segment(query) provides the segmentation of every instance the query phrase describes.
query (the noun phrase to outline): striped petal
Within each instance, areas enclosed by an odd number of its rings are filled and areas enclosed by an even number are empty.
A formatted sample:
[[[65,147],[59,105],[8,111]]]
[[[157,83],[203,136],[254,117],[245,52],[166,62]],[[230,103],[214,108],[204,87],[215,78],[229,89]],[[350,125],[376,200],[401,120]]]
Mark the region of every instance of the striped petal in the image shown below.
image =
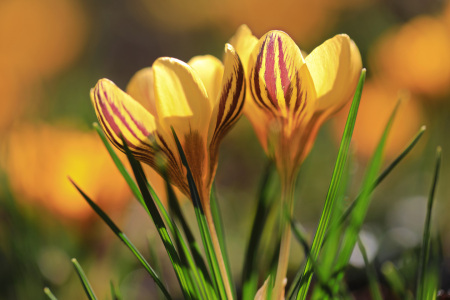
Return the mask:
[[[333,112],[343,106],[352,96],[356,88],[362,67],[361,57],[358,48],[348,35],[340,34],[326,41],[321,45],[314,49],[306,58],[306,63],[313,79],[317,95],[317,99],[315,103],[315,111],[321,111],[330,110]]]
[[[123,151],[123,146],[121,136],[123,136],[134,155],[140,160],[152,165],[155,152],[149,137],[153,135],[156,129],[155,119],[144,107],[127,94],[120,89],[111,81],[107,79],[101,79],[91,91],[91,99],[99,121],[105,133],[114,145]]]
[[[154,89],[154,85],[153,72],[151,67],[147,67],[137,72],[131,79],[128,85],[126,90],[128,94],[142,105],[154,116],[157,116],[156,111]]]
[[[206,55],[204,56],[197,56],[191,59],[188,63],[197,73],[201,79],[206,89],[212,108],[215,104],[215,100],[218,96],[221,86],[222,78],[224,73],[224,69],[223,65],[221,61],[215,57],[210,55]]]
[[[244,70],[238,55],[234,49],[230,44],[226,44],[224,58],[224,67],[223,78],[221,81],[221,89],[215,101],[215,105],[212,113],[209,131],[209,142],[218,142],[237,120],[241,114],[244,103],[245,85]]]
[[[155,93],[156,107],[158,118],[168,129],[172,126],[181,138],[185,135],[196,132],[206,139],[207,132],[209,125],[211,114],[211,105],[208,99],[207,92],[203,84],[199,75],[187,64],[179,60],[172,58],[158,58],[153,65]]]
[[[271,31],[262,37],[252,53],[250,61],[249,82],[253,98],[256,104],[262,109],[274,117],[281,117],[294,123],[298,123],[306,115],[310,114],[309,106],[314,102],[316,96],[313,82],[300,51],[294,42],[286,33],[279,31]]]
[[[236,122],[241,115],[243,110],[245,93],[245,81],[244,70],[238,55],[234,49],[230,44],[226,44],[224,58],[224,67],[223,78],[221,82],[221,90],[216,99],[212,114],[208,137],[210,167],[209,178],[213,179],[217,165],[218,151],[220,142],[224,136]]]

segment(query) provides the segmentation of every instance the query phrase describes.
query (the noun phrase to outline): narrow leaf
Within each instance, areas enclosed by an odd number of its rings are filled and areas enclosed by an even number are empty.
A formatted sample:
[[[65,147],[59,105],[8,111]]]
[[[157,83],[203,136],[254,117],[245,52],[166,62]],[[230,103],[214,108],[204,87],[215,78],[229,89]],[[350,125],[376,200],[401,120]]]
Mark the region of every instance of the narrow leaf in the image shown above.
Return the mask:
[[[242,280],[242,299],[246,300],[249,299],[253,299],[257,289],[259,270],[256,266],[256,261],[258,250],[260,246],[261,239],[268,216],[273,206],[275,197],[272,195],[272,191],[275,189],[274,185],[276,181],[274,177],[276,175],[276,171],[273,162],[269,161],[264,170],[259,189],[255,212],[256,210],[250,235],[249,243],[246,250],[244,261]]]
[[[125,152],[132,168],[136,180],[144,201],[145,206],[151,217],[155,225],[166,250],[170,259],[183,293],[186,299],[191,299],[191,292],[181,266],[180,258],[160,214],[152,196],[150,194],[144,172],[141,165],[134,157],[128,147],[127,142],[122,138],[122,142],[124,146]]]
[[[373,184],[372,191],[378,186],[403,159],[414,147],[420,139],[425,131],[427,127],[422,126],[419,131],[416,135],[403,151],[402,151],[400,155],[389,164],[378,177]],[[344,213],[341,218],[339,223],[343,224],[353,210],[359,200],[360,196],[359,194],[356,198]]]
[[[220,213],[220,209],[218,201],[215,185],[213,182],[210,198],[211,211],[212,213],[218,238],[224,261],[227,272],[229,282],[233,282],[233,281],[229,259],[227,254],[227,250],[224,230],[222,218]],[[236,299],[236,292],[232,284],[231,287],[234,296]]]
[[[45,287],[44,290],[44,292],[50,300],[57,300],[57,298],[56,298],[48,287]]]
[[[428,201],[427,210],[424,228],[422,246],[420,254],[418,273],[417,286],[417,290],[416,295],[417,299],[425,299],[425,293],[424,288],[426,284],[426,278],[424,277],[426,270],[428,266],[428,262],[430,257],[431,237],[431,217],[437,183],[439,178],[439,174],[441,162],[441,147],[438,147],[436,153],[436,158],[434,174],[429,196]]]
[[[344,169],[347,160],[350,143],[355,123],[360,101],[366,73],[365,69],[363,68],[348,116],[346,125],[344,129],[343,135],[331,181],[324,207],[312,245],[310,255],[307,260],[301,279],[295,283],[294,295],[297,294],[297,299],[305,300],[308,291],[313,273],[312,266],[312,262],[317,260],[330,220],[331,213]]]
[[[125,179],[133,194],[140,203],[144,206],[143,199],[138,187],[135,182],[132,178],[120,159],[112,147],[104,133],[99,124],[95,122],[93,125],[94,128],[98,134],[106,148],[112,159],[114,163],[124,179]]]
[[[212,239],[211,234],[208,227],[206,218],[200,199],[199,193],[197,188],[188,163],[183,149],[179,140],[173,128],[171,128],[182,162],[186,169],[187,173],[187,178],[196,216],[207,258],[212,274],[214,281],[222,299],[226,299],[226,293],[224,284],[223,280],[218,263],[218,260],[213,247]]]
[[[89,297],[87,298],[91,300],[95,300],[97,299],[87,278],[81,266],[79,265],[78,261],[74,258],[71,260],[80,279],[87,296]]]
[[[354,248],[359,234],[359,232],[364,220],[370,203],[371,195],[373,188],[373,183],[376,178],[376,174],[378,173],[382,163],[382,156],[384,148],[398,108],[399,102],[398,102],[389,119],[380,141],[378,144],[374,154],[368,166],[361,188],[360,199],[349,218],[349,223],[344,232],[342,240],[342,245],[340,253],[339,252],[334,270],[335,277],[332,282],[339,282],[342,280],[344,272]]]
[[[375,269],[374,268],[373,264],[369,261],[365,247],[360,238],[358,238],[357,242],[365,264],[366,269],[366,273],[368,277],[371,294],[373,300],[382,300],[382,294],[379,287]]]
[[[398,271],[392,262],[388,261],[383,264],[381,268],[381,271],[392,290],[399,298],[400,299],[411,300],[413,299],[412,295],[408,292],[405,286],[405,282],[404,278],[400,275]]]
[[[171,298],[167,290],[156,273],[142,255],[132,243],[128,238],[117,226],[102,209],[85,194],[69,177],[69,179],[71,182],[83,197],[86,201],[97,214],[110,228],[119,238],[132,252],[141,263],[148,272],[167,299],[171,299]]]
[[[110,287],[112,300],[122,300],[122,298],[120,294],[117,290],[112,280],[110,282]]]

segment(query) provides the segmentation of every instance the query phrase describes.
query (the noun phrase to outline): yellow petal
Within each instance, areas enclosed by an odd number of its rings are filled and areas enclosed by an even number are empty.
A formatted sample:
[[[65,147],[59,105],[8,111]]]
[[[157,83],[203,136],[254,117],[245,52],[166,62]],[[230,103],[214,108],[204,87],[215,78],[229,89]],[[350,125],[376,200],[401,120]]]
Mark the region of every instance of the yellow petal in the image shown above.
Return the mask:
[[[197,132],[206,139],[207,132],[211,115],[211,105],[208,99],[207,92],[198,74],[187,64],[179,60],[172,58],[159,58],[153,63],[154,80],[155,84],[156,108],[159,120],[168,128],[172,125],[180,138],[192,132]]]
[[[106,134],[113,144],[123,151],[123,146],[121,136],[122,135],[133,153],[138,159],[150,164],[153,164],[154,151],[149,136],[151,136],[156,128],[154,117],[140,104],[127,94],[120,89],[111,81],[107,79],[101,79],[91,91],[91,97],[98,119]]]
[[[155,102],[154,87],[153,72],[151,67],[147,67],[137,72],[131,79],[128,85],[126,90],[129,95],[134,99],[144,106],[153,116],[157,116]]]
[[[215,101],[218,96],[220,90],[224,69],[223,65],[221,61],[215,57],[210,55],[206,55],[204,56],[197,56],[191,59],[188,63],[198,74],[202,81],[206,89],[207,93],[212,105],[210,106],[215,106]]]
[[[285,118],[294,124],[310,114],[308,107],[315,101],[315,91],[313,82],[305,63],[300,50],[294,42],[286,33],[279,31],[271,31],[262,37],[251,55],[249,66],[249,83],[252,95],[255,102],[259,107],[275,117],[280,117]]]
[[[248,66],[250,55],[258,42],[258,40],[252,33],[248,26],[244,24],[240,26],[233,37],[228,42],[234,47],[238,54],[245,69],[246,71]]]
[[[340,34],[326,41],[321,45],[314,49],[306,58],[306,63],[313,79],[317,95],[317,99],[315,106],[315,111],[336,110],[342,107],[352,96],[356,88],[360,74],[362,66],[361,56],[357,47],[351,39],[346,34]]]

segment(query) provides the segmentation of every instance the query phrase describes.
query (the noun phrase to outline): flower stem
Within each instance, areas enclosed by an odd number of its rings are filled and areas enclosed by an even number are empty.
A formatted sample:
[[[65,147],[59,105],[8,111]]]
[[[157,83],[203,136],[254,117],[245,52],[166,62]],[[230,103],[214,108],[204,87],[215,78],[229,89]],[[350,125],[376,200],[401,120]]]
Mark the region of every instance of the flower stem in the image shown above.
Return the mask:
[[[229,283],[228,275],[224,261],[222,253],[217,234],[215,227],[210,205],[209,201],[204,209],[206,218],[210,232],[215,253],[218,260],[219,267],[221,275],[225,288],[226,293],[227,295],[227,299],[233,299],[233,295],[231,290],[230,281]]]
[[[295,176],[282,176],[281,179],[282,186],[281,213],[281,232],[282,232],[280,249],[277,270],[275,279],[275,283],[272,294],[272,300],[282,300],[284,293],[283,282],[286,277],[289,259],[291,235],[291,226],[290,219],[292,218],[294,193],[294,188]]]

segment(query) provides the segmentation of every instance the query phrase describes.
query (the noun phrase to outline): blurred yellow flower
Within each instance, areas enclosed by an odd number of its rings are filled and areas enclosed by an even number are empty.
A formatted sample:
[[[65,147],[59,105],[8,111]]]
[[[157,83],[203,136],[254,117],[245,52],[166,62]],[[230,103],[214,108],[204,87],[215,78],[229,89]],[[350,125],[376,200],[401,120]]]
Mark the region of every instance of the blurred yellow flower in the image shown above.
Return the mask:
[[[277,29],[285,31],[296,40],[302,40],[304,45],[309,47],[320,41],[320,40],[327,31],[331,30],[338,20],[339,14],[343,9],[350,6],[354,8],[364,3],[366,0],[318,0],[314,1],[304,0],[279,0],[275,2],[270,0],[226,0],[220,2],[220,7],[218,10],[221,15],[219,25],[225,28],[235,28],[241,24],[247,24],[257,36],[261,36],[270,30]]]
[[[72,0],[14,0],[14,1],[0,1],[0,41],[0,64],[4,67],[9,64],[9,69],[17,69],[29,75],[38,76],[48,76],[54,74],[74,61],[83,48],[87,32],[87,18],[79,2]]]
[[[32,202],[36,206],[44,207],[62,220],[85,221],[95,214],[78,192],[68,180],[68,176],[72,178],[90,197],[109,213],[114,214],[120,214],[131,195],[130,191],[125,181],[117,170],[98,136],[92,133],[86,133],[73,129],[58,128],[47,125],[40,126],[30,125],[23,126],[12,131],[7,141],[7,152],[5,162],[5,168],[12,188],[19,200]]]
[[[423,94],[429,96],[440,96],[450,91],[450,61],[448,58],[450,51],[450,30],[441,19],[428,16],[421,16],[412,20],[401,27],[390,31],[380,39],[374,49],[371,60],[376,71],[387,79],[393,82],[401,88],[407,89],[414,93]]]
[[[279,31],[272,31],[266,34],[258,41],[251,33],[244,24],[230,41],[236,48],[246,68],[246,75],[248,82],[248,91],[244,112],[251,122],[264,149],[268,155],[273,156],[281,173],[289,178],[294,177],[299,166],[311,149],[314,140],[319,126],[331,115],[344,106],[354,93],[360,74],[362,66],[359,50],[351,39],[346,35],[342,34],[329,39],[304,58],[299,48],[286,33]]]
[[[379,141],[390,116],[400,96],[398,90],[379,80],[370,80],[365,83],[352,140],[355,147],[356,154],[363,159],[368,159],[372,156]],[[402,95],[402,101],[398,110],[384,150],[384,155],[388,158],[393,158],[397,156],[417,132],[422,124],[423,119],[422,110],[417,100]],[[349,106],[340,112],[333,121],[331,128],[335,135],[336,141],[340,141],[347,117]]]
[[[227,34],[243,23],[248,24],[259,37],[271,29],[279,29],[289,32],[292,37],[303,41],[304,45],[313,45],[328,31],[332,29],[339,19],[340,13],[348,8],[355,9],[371,1],[365,0],[318,0],[314,1],[302,0],[278,0],[276,3],[270,0],[226,0],[218,1],[194,0],[187,2],[182,2],[174,0],[155,0],[151,1],[137,0],[132,4],[137,14],[144,22],[149,23],[152,27],[160,26],[162,30],[177,31],[186,31],[211,27],[220,29]]]

